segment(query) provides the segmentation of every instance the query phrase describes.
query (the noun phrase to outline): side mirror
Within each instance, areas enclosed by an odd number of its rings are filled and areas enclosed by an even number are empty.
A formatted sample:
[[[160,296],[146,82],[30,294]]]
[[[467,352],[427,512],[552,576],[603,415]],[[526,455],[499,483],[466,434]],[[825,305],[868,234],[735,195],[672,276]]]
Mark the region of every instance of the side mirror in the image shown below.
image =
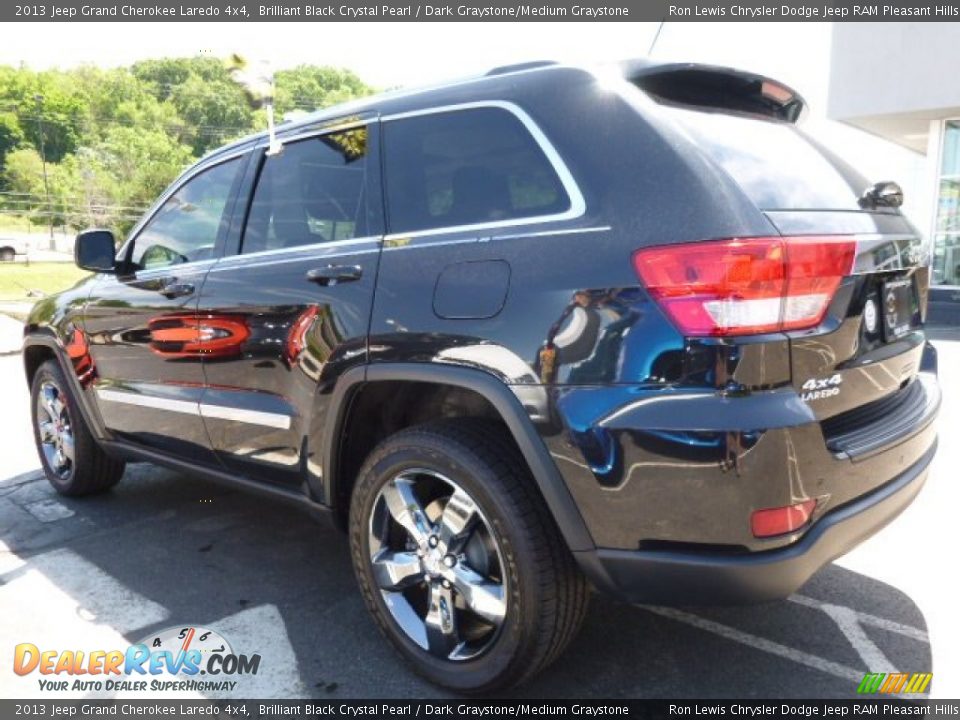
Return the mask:
[[[99,273],[112,273],[116,272],[115,263],[116,246],[113,232],[106,230],[95,229],[82,232],[77,236],[74,248],[74,257],[76,265],[83,269]]]

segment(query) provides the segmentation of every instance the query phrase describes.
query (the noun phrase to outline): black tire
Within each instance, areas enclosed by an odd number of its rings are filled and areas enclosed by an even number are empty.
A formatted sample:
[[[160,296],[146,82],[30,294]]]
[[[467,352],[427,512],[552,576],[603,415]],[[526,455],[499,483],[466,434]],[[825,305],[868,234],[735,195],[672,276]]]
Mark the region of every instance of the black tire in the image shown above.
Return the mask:
[[[13,262],[15,259],[15,252],[12,248],[6,247],[4,248],[0,248],[0,262]]]
[[[556,660],[579,629],[588,605],[589,589],[534,483],[520,453],[499,425],[471,419],[437,422],[404,430],[384,440],[368,457],[357,478],[351,503],[349,529],[353,566],[367,606],[384,635],[420,675],[434,683],[462,693],[484,693],[521,684]],[[371,545],[379,542],[374,531],[378,516],[384,516],[383,492],[400,478],[419,474],[420,469],[448,478],[474,502],[487,531],[495,540],[505,606],[503,621],[481,652],[465,659],[449,659],[417,644],[396,620],[385,599],[386,593],[395,599],[394,590],[381,590],[375,575]],[[457,618],[454,632],[461,630],[462,617],[470,618],[470,610],[460,609],[467,599],[454,595]],[[437,577],[426,571],[424,585],[427,594]],[[430,522],[434,535],[446,517],[445,509],[440,519]],[[469,566],[470,558],[461,554],[460,560]],[[406,548],[417,546],[408,539]]]
[[[81,496],[103,492],[114,486],[120,480],[126,464],[105,454],[91,434],[70,392],[69,386],[59,365],[55,360],[48,360],[39,367],[34,376],[31,388],[31,402],[33,429],[36,447],[47,479],[58,493],[68,496]],[[71,459],[68,451],[71,436],[73,449]]]

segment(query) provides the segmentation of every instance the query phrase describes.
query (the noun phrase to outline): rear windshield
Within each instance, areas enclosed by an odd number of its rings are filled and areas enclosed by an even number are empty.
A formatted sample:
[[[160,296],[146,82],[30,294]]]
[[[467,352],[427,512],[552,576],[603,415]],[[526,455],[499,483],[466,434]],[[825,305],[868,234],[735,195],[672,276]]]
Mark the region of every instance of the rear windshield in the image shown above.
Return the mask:
[[[809,209],[824,210],[860,210],[857,200],[869,183],[830,152],[813,142],[790,123],[721,113],[712,113],[670,108],[665,111],[680,122],[701,148],[731,176],[759,208],[765,210]]]

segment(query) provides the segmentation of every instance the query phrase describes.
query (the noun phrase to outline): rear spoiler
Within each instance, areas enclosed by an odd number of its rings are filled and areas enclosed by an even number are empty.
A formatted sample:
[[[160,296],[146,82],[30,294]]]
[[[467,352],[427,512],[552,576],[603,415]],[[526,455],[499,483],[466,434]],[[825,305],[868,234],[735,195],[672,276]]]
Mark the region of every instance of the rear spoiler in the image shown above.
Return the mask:
[[[792,123],[796,123],[806,107],[805,101],[795,90],[780,82],[764,76],[724,67],[689,63],[658,63],[643,59],[627,61],[621,64],[624,77],[659,103],[709,110],[738,112],[764,116]]]

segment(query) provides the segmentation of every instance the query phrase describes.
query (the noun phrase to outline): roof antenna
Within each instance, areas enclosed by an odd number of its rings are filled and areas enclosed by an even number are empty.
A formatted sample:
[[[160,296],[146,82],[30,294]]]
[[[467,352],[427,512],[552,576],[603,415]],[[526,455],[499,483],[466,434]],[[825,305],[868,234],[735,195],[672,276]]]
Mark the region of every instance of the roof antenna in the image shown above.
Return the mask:
[[[666,21],[664,20],[659,23],[656,31],[649,47],[647,55],[649,57],[651,56],[658,40],[665,25]]]
[[[231,76],[243,89],[252,108],[265,107],[268,129],[269,144],[266,154],[270,156],[281,154],[284,145],[276,138],[276,128],[274,108],[274,96],[275,92],[274,75],[266,62],[259,63],[257,67],[252,67],[248,61],[241,55],[233,53],[227,61],[226,65]]]

